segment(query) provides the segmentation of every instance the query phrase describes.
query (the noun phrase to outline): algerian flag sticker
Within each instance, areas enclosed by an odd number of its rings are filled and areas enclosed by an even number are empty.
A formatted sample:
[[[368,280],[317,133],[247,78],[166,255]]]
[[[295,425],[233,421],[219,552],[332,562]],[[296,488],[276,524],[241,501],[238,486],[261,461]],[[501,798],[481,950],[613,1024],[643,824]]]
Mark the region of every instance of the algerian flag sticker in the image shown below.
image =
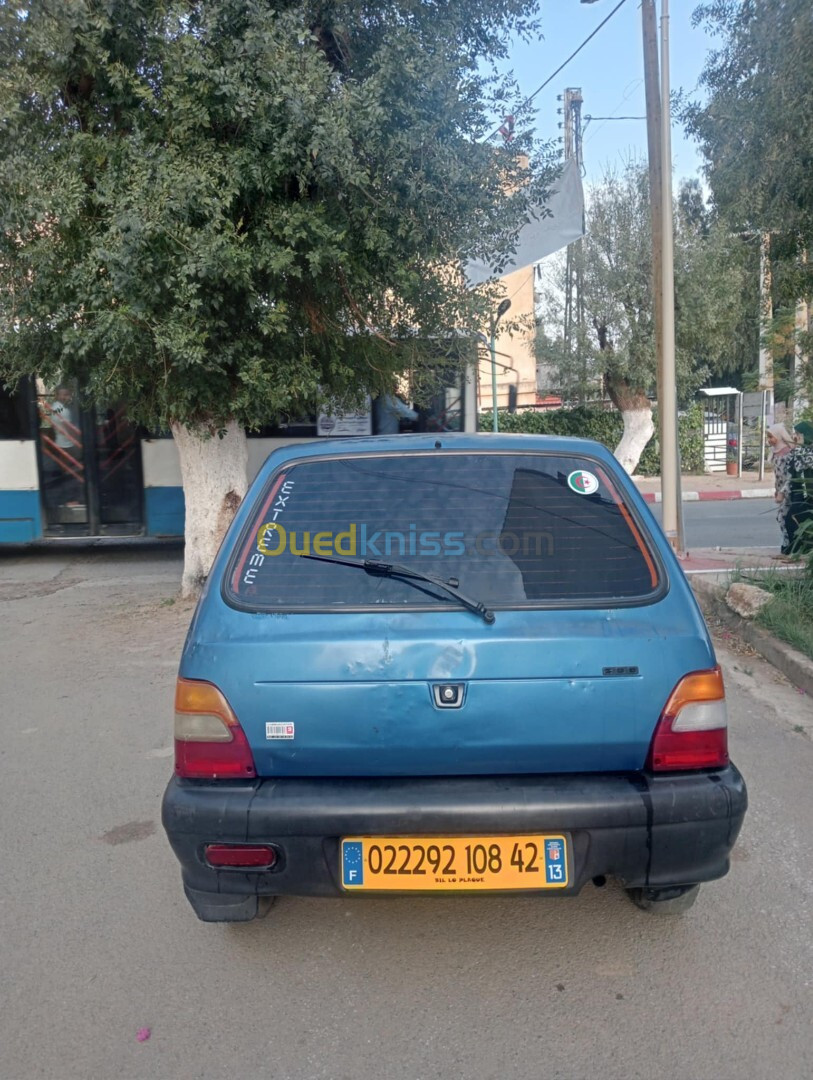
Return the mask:
[[[568,475],[567,480],[568,486],[575,492],[586,495],[594,494],[598,489],[599,483],[595,475],[586,470],[580,469],[572,472]]]

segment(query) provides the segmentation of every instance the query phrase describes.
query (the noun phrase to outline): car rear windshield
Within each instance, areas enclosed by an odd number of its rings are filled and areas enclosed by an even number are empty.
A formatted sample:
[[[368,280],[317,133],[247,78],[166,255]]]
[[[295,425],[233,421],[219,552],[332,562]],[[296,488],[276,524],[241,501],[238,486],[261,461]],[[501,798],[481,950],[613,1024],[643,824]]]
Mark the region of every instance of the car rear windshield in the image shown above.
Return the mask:
[[[465,594],[491,607],[627,603],[652,596],[659,588],[658,569],[640,524],[624,504],[608,468],[586,458],[543,453],[458,452],[445,450],[432,453],[360,454],[306,460],[287,466],[273,477],[261,498],[227,572],[226,595],[231,601],[254,610],[333,610],[339,608],[450,606],[450,596],[428,583],[386,577],[329,560],[390,562],[452,582]]]

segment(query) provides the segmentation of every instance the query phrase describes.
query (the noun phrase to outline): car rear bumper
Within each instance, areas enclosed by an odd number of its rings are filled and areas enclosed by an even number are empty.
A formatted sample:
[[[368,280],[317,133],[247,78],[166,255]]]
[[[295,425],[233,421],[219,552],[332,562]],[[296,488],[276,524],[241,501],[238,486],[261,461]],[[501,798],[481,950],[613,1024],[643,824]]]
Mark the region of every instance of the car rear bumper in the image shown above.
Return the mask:
[[[744,781],[734,766],[708,773],[649,776],[641,774],[426,778],[307,778],[213,783],[171,779],[163,800],[163,824],[181,865],[185,891],[200,918],[238,920],[254,917],[258,895],[346,896],[339,880],[339,846],[342,835],[418,836],[565,833],[572,853],[571,884],[559,893],[576,894],[586,882],[600,875],[616,877],[625,886],[659,888],[709,881],[724,876],[748,804]],[[272,871],[216,870],[206,864],[203,853],[205,843],[273,843],[282,855]]]

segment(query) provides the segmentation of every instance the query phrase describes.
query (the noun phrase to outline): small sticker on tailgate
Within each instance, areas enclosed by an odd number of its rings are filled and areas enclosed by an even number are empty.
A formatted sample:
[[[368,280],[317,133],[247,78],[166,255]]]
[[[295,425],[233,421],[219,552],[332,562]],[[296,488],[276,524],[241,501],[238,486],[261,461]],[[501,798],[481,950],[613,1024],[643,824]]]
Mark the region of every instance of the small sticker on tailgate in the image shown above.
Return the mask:
[[[268,722],[266,725],[266,740],[290,740],[295,738],[295,725],[291,722]]]

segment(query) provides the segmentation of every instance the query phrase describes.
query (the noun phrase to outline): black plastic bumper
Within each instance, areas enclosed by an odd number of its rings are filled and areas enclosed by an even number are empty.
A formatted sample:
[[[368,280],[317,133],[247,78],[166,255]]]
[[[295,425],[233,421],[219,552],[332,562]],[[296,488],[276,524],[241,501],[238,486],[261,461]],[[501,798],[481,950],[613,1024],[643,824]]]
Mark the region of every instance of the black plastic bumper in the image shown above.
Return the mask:
[[[170,780],[163,801],[163,824],[181,865],[186,893],[201,919],[246,919],[256,914],[257,895],[345,895],[339,880],[339,840],[345,835],[478,835],[558,832],[569,835],[572,855],[571,885],[563,893],[576,894],[586,882],[600,875],[616,877],[623,885],[656,888],[710,881],[724,875],[748,804],[745,783],[732,765],[718,772],[648,776],[641,774],[431,778],[293,778],[235,783]],[[203,861],[205,843],[274,843],[282,855],[273,871],[214,870]]]

